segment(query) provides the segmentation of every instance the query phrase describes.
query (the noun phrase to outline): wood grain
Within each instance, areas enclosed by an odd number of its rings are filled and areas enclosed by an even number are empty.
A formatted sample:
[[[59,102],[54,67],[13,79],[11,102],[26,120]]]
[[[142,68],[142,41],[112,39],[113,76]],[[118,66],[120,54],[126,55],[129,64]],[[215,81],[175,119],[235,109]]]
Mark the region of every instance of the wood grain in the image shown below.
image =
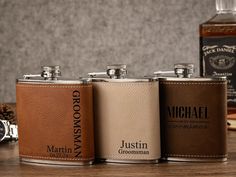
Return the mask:
[[[227,162],[223,163],[219,162],[215,163],[191,163],[181,162],[169,163],[165,162],[157,164],[139,164],[135,165],[123,164],[124,165],[116,164],[98,164],[90,166],[76,167],[43,166],[23,164],[19,163],[18,152],[18,147],[17,142],[8,143],[0,144],[0,177],[16,177],[20,176],[27,177],[45,177],[58,176],[63,177],[67,176],[72,177],[79,177],[83,176],[94,177],[118,177],[125,176],[129,177],[133,176],[138,177],[154,177],[158,176],[162,177],[183,176],[190,176],[194,177],[199,176],[236,176],[236,131],[228,131],[228,142],[229,158]]]

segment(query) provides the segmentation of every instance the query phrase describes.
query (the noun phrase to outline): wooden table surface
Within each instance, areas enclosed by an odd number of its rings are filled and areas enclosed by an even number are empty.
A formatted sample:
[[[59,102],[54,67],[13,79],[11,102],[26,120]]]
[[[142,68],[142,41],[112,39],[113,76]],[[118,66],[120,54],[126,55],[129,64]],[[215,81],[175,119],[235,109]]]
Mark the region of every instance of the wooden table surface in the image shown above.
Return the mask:
[[[33,176],[38,177],[61,176],[59,177],[70,176],[78,177],[83,176],[93,176],[98,177],[103,176],[107,177],[130,176],[140,177],[141,176],[147,177],[150,176],[154,177],[155,176],[163,177],[168,176],[186,176],[190,177],[201,176],[236,176],[236,131],[228,131],[228,143],[229,157],[227,162],[207,163],[189,163],[183,162],[167,163],[167,162],[156,164],[138,164],[134,165],[108,164],[98,164],[89,166],[73,167],[44,166],[40,166],[23,164],[19,163],[18,152],[18,147],[17,143],[0,143],[0,177],[13,177],[18,176],[27,177],[31,177]]]

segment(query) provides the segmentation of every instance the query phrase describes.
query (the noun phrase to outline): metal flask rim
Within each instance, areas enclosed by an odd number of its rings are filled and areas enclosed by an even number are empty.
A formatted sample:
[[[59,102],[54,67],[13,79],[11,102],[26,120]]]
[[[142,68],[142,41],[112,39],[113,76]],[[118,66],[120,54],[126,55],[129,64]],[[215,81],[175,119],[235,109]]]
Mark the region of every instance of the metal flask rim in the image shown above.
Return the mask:
[[[49,80],[44,80],[43,78],[39,79],[41,78],[35,79],[37,78],[31,79],[19,78],[21,79],[16,79],[16,83],[33,84],[91,84],[91,82],[92,80],[88,78],[81,78],[72,80],[70,79],[65,79]]]

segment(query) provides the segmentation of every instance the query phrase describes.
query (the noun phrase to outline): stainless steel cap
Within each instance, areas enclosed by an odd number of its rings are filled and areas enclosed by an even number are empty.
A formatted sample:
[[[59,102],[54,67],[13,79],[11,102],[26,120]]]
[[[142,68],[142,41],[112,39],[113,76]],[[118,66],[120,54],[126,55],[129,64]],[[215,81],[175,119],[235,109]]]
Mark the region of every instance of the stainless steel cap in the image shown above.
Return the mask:
[[[126,74],[127,76],[127,72],[126,65],[124,64],[115,64],[113,65],[108,65],[107,68],[107,74],[110,78],[117,79],[121,79],[125,78]]]
[[[46,80],[57,80],[58,77],[62,77],[61,76],[60,66],[42,66],[42,70],[41,77],[42,77]]]
[[[177,63],[179,64],[175,64],[174,67],[174,71],[177,76],[177,77],[182,78],[189,78],[193,75],[194,71],[194,65],[191,63]]]
[[[56,65],[54,66],[42,66],[41,68],[41,72],[37,74],[25,74],[22,79],[17,79],[17,83],[21,83],[36,84],[87,84],[91,83],[91,79],[79,78],[75,80],[65,79],[59,79],[61,76],[60,66]]]

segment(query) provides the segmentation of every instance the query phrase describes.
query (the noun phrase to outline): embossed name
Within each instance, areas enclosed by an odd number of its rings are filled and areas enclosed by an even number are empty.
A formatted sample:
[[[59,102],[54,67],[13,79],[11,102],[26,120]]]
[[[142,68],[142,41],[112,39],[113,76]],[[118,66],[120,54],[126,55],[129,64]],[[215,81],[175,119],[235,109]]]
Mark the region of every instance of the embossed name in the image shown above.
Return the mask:
[[[78,90],[74,90],[72,95],[73,97],[73,113],[74,129],[74,149],[75,157],[81,157],[82,155],[82,150],[81,152],[82,147],[82,143],[81,130],[81,114],[80,109],[81,111],[80,102],[80,92]]]
[[[167,106],[167,113],[170,118],[188,118],[203,119],[207,119],[208,117],[208,111],[207,107],[203,107],[187,106]]]
[[[67,146],[61,147],[57,147],[53,145],[48,145],[47,148],[47,152],[52,153],[61,153],[65,154],[68,153],[72,153],[72,149],[71,148],[67,148]]]

